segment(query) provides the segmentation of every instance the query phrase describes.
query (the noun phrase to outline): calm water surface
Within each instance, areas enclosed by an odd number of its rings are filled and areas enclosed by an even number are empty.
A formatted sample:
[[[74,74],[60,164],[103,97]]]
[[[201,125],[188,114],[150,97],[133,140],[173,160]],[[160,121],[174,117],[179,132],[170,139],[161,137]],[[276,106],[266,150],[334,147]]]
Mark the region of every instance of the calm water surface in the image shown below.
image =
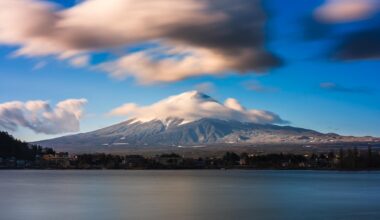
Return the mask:
[[[380,219],[380,172],[360,172],[356,173],[344,172],[290,171],[107,171],[44,171],[0,171],[0,219],[8,220],[41,219],[53,220],[74,219],[163,219],[217,219],[279,219],[283,220],[306,219]]]

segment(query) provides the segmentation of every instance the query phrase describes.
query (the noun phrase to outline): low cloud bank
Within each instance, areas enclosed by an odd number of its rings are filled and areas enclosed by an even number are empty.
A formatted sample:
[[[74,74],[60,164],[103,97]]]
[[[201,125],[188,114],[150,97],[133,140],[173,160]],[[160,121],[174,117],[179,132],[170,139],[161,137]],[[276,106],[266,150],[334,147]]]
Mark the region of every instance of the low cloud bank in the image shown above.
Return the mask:
[[[10,131],[14,131],[21,127],[28,128],[37,133],[52,134],[58,134],[79,131],[80,125],[80,120],[83,114],[83,108],[87,101],[86,99],[68,99],[58,103],[53,107],[46,101],[37,100],[24,102],[16,101],[8,102],[0,104],[0,128]]]

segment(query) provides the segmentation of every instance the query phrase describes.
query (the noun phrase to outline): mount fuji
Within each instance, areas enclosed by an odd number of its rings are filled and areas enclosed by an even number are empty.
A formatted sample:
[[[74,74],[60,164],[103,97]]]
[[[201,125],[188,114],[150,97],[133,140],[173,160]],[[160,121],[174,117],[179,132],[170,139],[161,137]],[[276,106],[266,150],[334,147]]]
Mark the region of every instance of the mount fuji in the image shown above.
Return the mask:
[[[237,100],[229,98],[223,104],[205,94],[195,91],[192,91],[169,97],[149,106],[141,106],[131,103],[127,103],[113,110],[109,114],[129,117],[130,119],[121,123],[90,132],[72,135],[35,142],[40,145],[63,149],[76,149],[96,147],[98,149],[116,147],[120,148],[137,147],[182,147],[216,145],[228,145],[264,143],[308,144],[331,143],[366,142],[378,142],[379,138],[343,136],[331,133],[325,134],[312,130],[287,126],[287,122],[276,114],[268,111],[244,108]]]

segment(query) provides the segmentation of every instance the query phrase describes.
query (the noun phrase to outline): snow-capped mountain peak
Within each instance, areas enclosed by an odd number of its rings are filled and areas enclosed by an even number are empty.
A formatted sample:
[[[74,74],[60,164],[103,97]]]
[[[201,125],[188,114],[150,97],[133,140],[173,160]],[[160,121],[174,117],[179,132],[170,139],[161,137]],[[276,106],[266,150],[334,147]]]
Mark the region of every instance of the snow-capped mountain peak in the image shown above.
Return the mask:
[[[82,147],[91,150],[95,147],[101,148],[124,147],[171,146],[194,146],[218,144],[226,144],[269,143],[290,143],[305,144],[345,142],[365,142],[378,140],[370,137],[366,138],[345,137],[334,134],[323,134],[310,130],[286,126],[273,125],[273,123],[279,123],[283,122],[280,117],[271,112],[245,108],[235,99],[229,98],[223,103],[217,101],[211,97],[200,92],[190,91],[164,99],[148,106],[139,106],[133,103],[128,103],[114,110],[113,114],[125,115],[133,119],[91,132],[37,142],[44,146],[54,146],[62,149]]]
[[[285,122],[279,116],[271,112],[267,111],[252,109],[247,109],[240,104],[236,99],[230,98],[227,99],[224,104],[205,94],[197,91],[189,91],[173,96],[171,96],[162,100],[147,106],[140,106],[134,103],[127,103],[111,111],[110,114],[113,115],[126,116],[130,118],[134,118],[134,121],[147,122],[157,120],[167,123],[168,119],[172,118],[180,119],[182,124],[199,120],[203,118],[211,118],[223,120],[234,120],[242,122],[251,122],[264,124],[281,123]]]

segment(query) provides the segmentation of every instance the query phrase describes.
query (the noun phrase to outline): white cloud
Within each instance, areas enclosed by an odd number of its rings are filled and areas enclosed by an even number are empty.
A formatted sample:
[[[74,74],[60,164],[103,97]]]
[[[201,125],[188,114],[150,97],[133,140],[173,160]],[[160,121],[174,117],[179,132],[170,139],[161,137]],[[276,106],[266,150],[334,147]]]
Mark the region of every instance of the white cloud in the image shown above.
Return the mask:
[[[327,0],[323,5],[316,9],[315,16],[321,21],[334,23],[337,22],[347,22],[366,19],[375,14],[380,8],[380,4],[378,0]]]
[[[128,103],[112,110],[108,115],[117,116],[127,116],[136,120],[144,122],[157,119],[164,120],[171,117],[183,119],[185,123],[201,119],[202,118],[215,118],[225,120],[236,120],[245,122],[264,123],[287,123],[277,115],[271,112],[267,111],[252,109],[246,109],[235,99],[230,98],[226,100],[225,104],[222,104],[210,97],[201,93],[194,91],[190,91],[174,96],[169,97],[151,105],[145,106],[139,106],[133,103]]]
[[[67,9],[61,9],[56,5],[44,1],[34,0],[0,0],[0,42],[7,44],[14,44],[22,46],[16,54],[30,56],[56,54],[62,57],[69,57],[82,52],[131,44],[147,40],[161,38],[166,31],[165,27],[169,28],[172,25],[196,24],[201,25],[211,24],[224,18],[222,14],[214,13],[207,14],[201,11],[207,6],[204,2],[189,0],[174,1],[168,0],[149,0],[145,1],[133,0],[97,0],[85,1]]]
[[[233,70],[233,64],[231,59],[227,59],[224,55],[215,53],[212,51],[201,49],[179,49],[173,48],[168,50],[161,48],[162,54],[169,56],[167,58],[155,59],[155,53],[149,50],[126,55],[116,61],[105,63],[99,66],[102,69],[110,73],[113,77],[121,79],[125,78],[129,76],[133,76],[138,79],[141,83],[150,83],[158,81],[163,82],[168,82],[180,80],[192,76],[208,74],[210,75],[217,74],[225,70]]]
[[[0,0],[0,44],[16,45],[20,48],[14,53],[19,56],[37,56],[54,55],[60,59],[69,59],[69,63],[78,66],[86,66],[88,59],[82,54],[90,54],[94,51],[103,51],[118,48],[123,48],[145,42],[156,42],[160,44],[158,54],[153,55],[151,50],[146,50],[131,54],[127,54],[116,61],[106,63],[102,69],[107,71],[113,76],[120,78],[131,76],[138,78],[141,82],[174,81],[189,77],[206,74],[214,75],[230,71],[244,72],[249,71],[265,71],[269,68],[277,66],[281,63],[277,57],[266,50],[264,45],[265,15],[260,6],[260,0],[235,0],[233,6],[225,1],[193,0],[91,0],[83,1],[70,8],[64,9],[54,4],[39,0]]]
[[[84,67],[88,65],[89,64],[89,60],[90,60],[89,56],[85,55],[80,55],[82,56],[77,56],[70,59],[69,58],[69,62],[72,66],[77,67]]]
[[[243,112],[247,110],[238,102],[239,101],[233,98],[229,98],[225,100],[224,105],[226,107],[232,109],[236,111]]]
[[[16,101],[8,102],[0,104],[0,128],[12,131],[16,130],[20,127],[28,128],[37,133],[52,134],[56,134],[79,131],[80,122],[79,121],[83,114],[83,106],[87,103],[87,99],[69,99],[59,102],[54,108],[46,101],[37,100],[24,102]]]

